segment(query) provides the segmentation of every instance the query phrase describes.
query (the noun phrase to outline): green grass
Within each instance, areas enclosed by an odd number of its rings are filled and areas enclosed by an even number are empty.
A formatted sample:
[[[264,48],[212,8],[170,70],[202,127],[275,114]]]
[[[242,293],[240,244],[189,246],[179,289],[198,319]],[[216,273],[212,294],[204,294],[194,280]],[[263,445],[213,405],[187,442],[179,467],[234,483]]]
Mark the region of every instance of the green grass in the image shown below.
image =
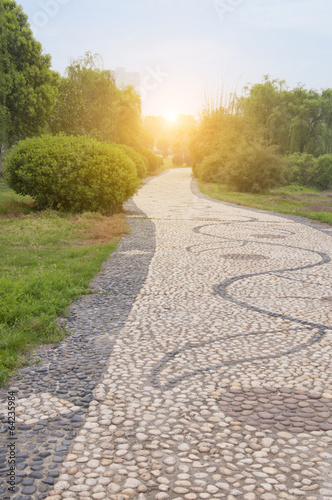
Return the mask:
[[[13,217],[21,215],[30,213],[34,210],[33,206],[34,204],[33,200],[28,196],[22,196],[17,194],[10,189],[3,183],[0,180],[0,217],[7,215]]]
[[[213,183],[205,183],[199,180],[199,186],[202,192],[213,198],[240,205],[287,214],[305,217],[325,223],[332,224],[332,191],[327,191],[321,192],[312,188],[311,189],[301,186],[295,184],[271,190],[267,192],[257,194],[247,193],[243,193],[232,191],[226,186]]]
[[[0,385],[3,385],[16,368],[27,363],[34,348],[40,344],[57,342],[66,334],[57,327],[55,321],[58,316],[65,313],[70,302],[89,291],[89,282],[100,269],[102,263],[116,247],[118,239],[125,230],[123,215],[108,217],[97,214],[68,215],[52,211],[38,212],[34,210],[32,200],[15,195],[7,186],[0,185],[0,287]],[[7,208],[11,206],[12,212]]]

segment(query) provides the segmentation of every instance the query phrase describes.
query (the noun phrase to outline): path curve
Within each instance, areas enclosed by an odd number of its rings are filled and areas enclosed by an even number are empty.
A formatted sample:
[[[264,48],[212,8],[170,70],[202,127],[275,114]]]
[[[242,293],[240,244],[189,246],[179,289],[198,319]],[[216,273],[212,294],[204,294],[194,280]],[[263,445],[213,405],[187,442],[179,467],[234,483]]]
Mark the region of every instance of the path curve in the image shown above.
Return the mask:
[[[146,184],[135,197],[134,202],[155,227],[156,246],[146,279],[116,340],[105,372],[96,388],[80,429],[73,441],[48,500],[114,499],[167,500],[225,499],[264,500],[305,498],[309,500],[332,499],[332,327],[331,320],[332,290],[331,237],[306,225],[273,214],[220,203],[196,196],[191,189],[190,169],[174,169]],[[144,215],[133,215],[141,221]]]

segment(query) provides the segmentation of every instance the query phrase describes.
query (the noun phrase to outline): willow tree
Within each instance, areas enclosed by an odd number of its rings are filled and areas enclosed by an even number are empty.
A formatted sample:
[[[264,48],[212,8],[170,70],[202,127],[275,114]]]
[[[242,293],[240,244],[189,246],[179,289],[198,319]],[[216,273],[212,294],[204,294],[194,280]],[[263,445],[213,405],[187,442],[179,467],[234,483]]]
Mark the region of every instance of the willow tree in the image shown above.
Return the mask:
[[[309,153],[316,156],[331,152],[332,120],[332,90],[328,89],[321,92],[305,89],[301,84],[290,90],[284,87],[284,81],[272,80],[267,76],[262,83],[253,85],[247,89],[247,95],[238,100],[238,108],[247,121],[251,122],[253,127],[260,131],[261,135],[271,143],[279,146],[282,153]]]

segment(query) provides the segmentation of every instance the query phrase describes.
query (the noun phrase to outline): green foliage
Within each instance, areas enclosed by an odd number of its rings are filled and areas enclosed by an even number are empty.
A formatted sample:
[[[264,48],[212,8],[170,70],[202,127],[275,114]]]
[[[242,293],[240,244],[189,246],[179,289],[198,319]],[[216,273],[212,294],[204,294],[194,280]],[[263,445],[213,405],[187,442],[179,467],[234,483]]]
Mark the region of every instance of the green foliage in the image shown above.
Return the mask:
[[[54,134],[62,132],[68,135],[86,135],[110,143],[123,143],[132,146],[137,142],[141,127],[140,119],[141,105],[140,98],[131,86],[127,87],[121,90],[117,87],[111,71],[98,69],[97,64],[98,56],[87,52],[84,57],[72,61],[66,70],[66,77],[62,79],[56,104],[50,122],[51,129]]]
[[[283,180],[283,162],[275,147],[271,146],[261,138],[261,131],[252,125],[251,121],[244,119],[240,113],[234,113],[224,107],[213,110],[207,109],[203,114],[200,125],[192,135],[190,151],[193,161],[193,173],[205,182],[215,182],[223,184],[228,184],[239,190],[254,192],[274,186]]]
[[[83,135],[86,131],[86,122],[89,123],[90,121],[86,108],[86,104],[82,89],[77,81],[64,78],[62,78],[60,83],[58,97],[50,119],[50,123],[51,131],[56,134],[60,132],[69,135]]]
[[[114,238],[120,236],[124,229],[121,216],[105,217],[98,214],[70,215],[50,210],[23,216],[0,218],[0,386],[18,365],[26,362],[32,349],[42,343],[50,343],[60,341],[64,334],[55,324],[57,317],[65,312],[71,301],[78,298],[89,291],[89,283],[116,245]],[[106,244],[95,244],[93,237],[89,238],[89,232],[98,225],[107,223],[111,226],[116,225]],[[0,193],[0,213],[4,202],[9,199],[14,199],[22,205],[26,202],[26,198],[21,198],[5,186],[1,186]],[[83,224],[89,231],[82,231]]]
[[[22,215],[26,215],[34,211],[34,202],[30,197],[26,196],[24,197],[15,193],[5,184],[1,182],[0,187],[0,216],[6,216],[10,215],[13,217],[17,217]]]
[[[225,166],[226,160],[226,156],[221,153],[223,152],[219,150],[209,155],[204,157],[202,161],[197,165],[194,170],[194,174],[198,177],[204,182],[215,182],[223,184],[226,183]]]
[[[283,180],[284,166],[284,162],[283,158],[277,151],[277,147],[266,144],[262,141],[257,141],[251,142],[243,141],[228,158],[225,167],[226,183],[239,191],[256,193],[276,186],[281,184]]]
[[[237,108],[243,115],[261,134],[264,138],[279,146],[282,153],[287,154],[298,153],[307,153],[316,156],[332,153],[332,89],[327,89],[320,92],[309,90],[300,85],[291,90],[287,89],[284,81],[276,80],[270,80],[267,75],[262,83],[253,85],[247,88],[247,95],[237,100]]]
[[[190,151],[193,161],[193,173],[205,182],[216,182],[229,185],[241,191],[257,192],[281,184],[285,176],[287,181],[327,189],[331,184],[330,154],[332,153],[332,90],[328,89],[319,93],[313,90],[306,90],[301,85],[292,90],[286,90],[284,81],[272,80],[267,75],[263,82],[246,88],[247,94],[240,98],[235,97],[228,107],[211,108],[207,107],[203,113],[200,124],[191,135]],[[279,154],[287,154],[286,161]]]
[[[246,193],[231,191],[228,186],[220,184],[204,183],[200,180],[199,184],[203,193],[207,194],[213,198],[240,205],[266,210],[305,217],[327,223],[332,224],[332,199],[329,192],[325,193],[321,193],[313,188],[308,188],[301,186],[295,184],[269,190],[262,193]]]
[[[42,53],[42,46],[34,38],[28,23],[27,17],[23,12],[21,7],[13,0],[1,0],[0,5],[0,113],[1,120],[0,133],[0,141],[9,145],[20,139],[33,135],[42,133],[45,129],[49,115],[55,102],[59,80],[59,75],[55,72],[50,70],[51,62],[50,55]]]
[[[298,183],[302,185],[316,187],[322,190],[332,188],[332,155],[327,154],[316,158],[314,156],[304,153],[302,154],[296,153],[287,157],[287,180],[290,182]]]
[[[190,154],[192,158],[194,175],[198,175],[198,169],[204,158],[216,153],[223,158],[227,156],[230,151],[234,149],[239,142],[241,138],[245,133],[249,136],[249,129],[245,130],[245,123],[242,117],[231,113],[227,109],[221,108],[214,110],[204,110],[200,124],[192,133],[190,143]],[[200,168],[200,174],[203,172]]]
[[[248,192],[258,192],[275,186],[281,183],[283,179],[284,163],[282,156],[277,152],[276,147],[268,145],[262,141],[257,140],[249,142],[244,139],[235,147],[227,150],[221,148],[209,156],[206,156],[196,169],[198,177],[205,182],[214,182],[228,185],[239,191]]]
[[[144,147],[148,148],[149,149],[153,149],[154,145],[154,138],[151,132],[147,130],[142,124],[139,129],[139,131],[137,139],[137,143]]]
[[[315,186],[315,165],[316,161],[314,156],[306,153],[295,153],[286,157],[286,163],[287,167],[286,172],[286,178],[289,183],[297,183],[306,186]]]
[[[117,118],[116,133],[116,142],[129,145],[129,146],[133,147],[137,144],[139,135],[141,128],[141,99],[132,86],[129,86],[119,91],[119,101],[116,118]]]
[[[9,123],[10,119],[8,109],[4,106],[0,104],[0,155],[1,153],[1,147],[2,145],[7,143],[8,145],[8,134],[7,134],[9,127]]]
[[[119,209],[125,201],[133,195],[140,184],[134,163],[125,153],[115,146],[110,145],[85,137],[61,136],[49,136],[27,139],[14,146],[13,150],[6,160],[6,173],[9,185],[18,193],[24,195],[29,195],[36,201],[40,208],[59,208],[69,212],[94,211],[107,212]]]
[[[315,177],[315,185],[321,189],[332,189],[332,155],[325,154],[321,156],[316,160]]]
[[[141,146],[137,146],[136,145],[135,150],[139,153],[146,159],[148,168],[148,174],[153,174],[161,168],[163,164],[163,159],[162,157],[157,155],[147,148],[145,148]]]
[[[134,162],[137,172],[138,176],[140,179],[144,179],[147,175],[147,171],[148,163],[145,157],[136,151],[132,148],[126,145],[118,145],[118,149],[119,148]]]

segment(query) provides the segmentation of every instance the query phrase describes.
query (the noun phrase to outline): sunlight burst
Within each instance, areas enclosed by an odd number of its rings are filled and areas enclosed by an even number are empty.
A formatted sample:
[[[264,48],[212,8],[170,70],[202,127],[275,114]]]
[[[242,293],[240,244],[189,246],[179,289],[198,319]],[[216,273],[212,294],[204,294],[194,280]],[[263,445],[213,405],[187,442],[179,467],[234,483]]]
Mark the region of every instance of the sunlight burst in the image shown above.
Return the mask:
[[[174,112],[168,112],[164,114],[164,117],[170,122],[174,123],[176,122],[178,117],[178,113]]]

